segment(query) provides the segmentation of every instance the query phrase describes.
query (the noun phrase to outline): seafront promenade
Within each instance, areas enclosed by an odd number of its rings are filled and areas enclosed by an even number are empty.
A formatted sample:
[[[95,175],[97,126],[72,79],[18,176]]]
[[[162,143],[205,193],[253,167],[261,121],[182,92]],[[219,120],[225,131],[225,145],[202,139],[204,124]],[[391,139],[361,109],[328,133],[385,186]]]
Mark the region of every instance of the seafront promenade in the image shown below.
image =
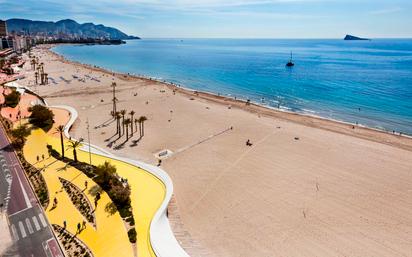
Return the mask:
[[[62,228],[73,236],[78,244],[84,246],[79,254],[89,253],[94,256],[115,256],[121,252],[121,256],[142,256],[147,257],[164,256],[165,251],[176,249],[181,252],[175,256],[186,256],[172,236],[172,242],[168,243],[169,238],[163,236],[164,242],[159,242],[151,237],[151,228],[161,229],[156,233],[167,234],[167,225],[166,230],[153,222],[154,217],[163,218],[164,212],[157,214],[161,205],[167,207],[165,182],[170,183],[167,176],[162,175],[162,170],[157,171],[161,179],[154,174],[138,167],[145,164],[134,163],[130,160],[121,159],[110,157],[107,153],[99,151],[91,155],[92,165],[98,165],[109,162],[116,167],[119,176],[127,181],[131,189],[131,197],[137,235],[137,244],[130,244],[126,227],[118,212],[111,207],[113,203],[106,193],[102,190],[97,204],[95,197],[98,185],[79,170],[63,162],[52,157],[47,146],[58,150],[60,146],[60,140],[54,132],[59,125],[67,126],[67,132],[78,115],[69,107],[60,107],[51,109],[55,115],[55,123],[48,133],[40,129],[32,130],[23,149],[23,154],[26,161],[39,171],[44,179],[50,201],[43,215],[41,221],[49,220],[53,227],[61,229]],[[15,128],[28,121],[19,119],[16,108],[25,110],[34,103],[42,102],[42,100],[33,98],[33,94],[27,94],[21,89],[22,93],[19,106],[2,110],[3,118],[9,118],[15,122]],[[18,194],[15,189],[19,180],[13,179],[12,195],[16,198],[10,202],[9,209],[17,212],[31,208],[36,200],[32,192],[27,196],[25,192]],[[84,216],[84,212],[80,212],[77,205],[73,200],[72,195],[63,184],[70,184],[74,191],[77,187],[79,194],[87,201],[94,218],[92,222]],[[87,151],[79,150],[77,157],[80,162],[88,162],[90,157]],[[65,249],[69,256],[77,253],[75,249]],[[74,159],[73,152],[66,151],[65,157]],[[29,244],[22,248],[29,252],[33,250]],[[55,231],[60,239],[63,246],[67,239],[61,238],[59,233]],[[47,241],[52,251],[55,246],[51,240]],[[152,242],[157,243],[156,254],[153,249]],[[16,228],[12,223],[12,231],[15,238]],[[26,237],[25,231],[20,227],[21,234]],[[69,144],[69,139],[65,138],[65,144]],[[39,212],[43,212],[40,206],[37,206]],[[29,182],[25,181],[27,188]],[[11,151],[8,155],[15,153]],[[21,195],[21,200],[17,199]],[[11,213],[10,217],[15,213]]]

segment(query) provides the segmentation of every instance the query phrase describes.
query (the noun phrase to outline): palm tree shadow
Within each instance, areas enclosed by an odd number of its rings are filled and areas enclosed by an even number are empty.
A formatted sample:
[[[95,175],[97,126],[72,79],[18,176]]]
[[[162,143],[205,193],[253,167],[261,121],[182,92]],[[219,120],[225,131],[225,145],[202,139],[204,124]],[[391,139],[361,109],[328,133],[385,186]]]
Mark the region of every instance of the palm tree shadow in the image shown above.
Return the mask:
[[[64,171],[66,171],[68,167],[68,164],[65,164],[63,167],[59,168],[56,169],[57,172]]]
[[[124,143],[118,145],[113,148],[115,150],[119,150],[123,149],[126,142],[122,142]]]
[[[96,129],[104,127],[106,127],[115,121],[115,119],[111,118],[110,119],[105,121],[99,125],[95,126],[94,128]]]
[[[106,146],[110,148],[112,148],[113,144],[117,141],[112,141],[110,142],[106,145]]]
[[[115,134],[110,137],[106,139],[105,138],[105,142],[108,142],[113,138],[119,134],[117,133]]]
[[[130,147],[134,147],[138,146],[139,141],[140,143],[140,138],[136,140],[133,140],[131,145],[130,146]]]
[[[2,148],[0,150],[3,151],[10,152],[14,152],[14,148],[13,147],[10,143],[8,144]]]

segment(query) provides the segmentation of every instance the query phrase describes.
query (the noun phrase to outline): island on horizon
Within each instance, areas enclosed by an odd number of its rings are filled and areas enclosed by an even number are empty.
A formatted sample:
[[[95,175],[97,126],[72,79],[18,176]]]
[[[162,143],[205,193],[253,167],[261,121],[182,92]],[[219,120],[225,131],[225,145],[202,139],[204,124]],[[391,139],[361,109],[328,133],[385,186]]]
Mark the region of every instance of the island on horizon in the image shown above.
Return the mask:
[[[369,41],[372,39],[357,37],[358,36],[349,35],[349,34],[345,36],[344,40],[358,40]]]

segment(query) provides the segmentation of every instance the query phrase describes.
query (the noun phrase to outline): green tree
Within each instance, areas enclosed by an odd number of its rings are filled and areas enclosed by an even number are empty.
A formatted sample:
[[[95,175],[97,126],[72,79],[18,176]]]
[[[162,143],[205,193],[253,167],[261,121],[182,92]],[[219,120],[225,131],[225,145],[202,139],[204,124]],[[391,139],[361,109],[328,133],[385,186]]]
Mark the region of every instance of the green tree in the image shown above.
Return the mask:
[[[23,147],[26,139],[26,137],[30,135],[30,129],[25,125],[21,125],[15,129],[11,131],[11,134],[15,140],[15,146],[16,146],[20,149]]]
[[[13,89],[12,92],[5,96],[5,105],[9,107],[15,108],[18,104],[20,100],[20,93]]]
[[[104,162],[106,163],[97,166],[96,169],[96,173],[99,186],[100,185],[106,189],[108,189],[110,186],[110,181],[116,173],[116,167],[109,162],[107,161]]]
[[[31,114],[29,118],[29,122],[33,125],[46,131],[50,130],[54,122],[53,117],[54,119],[54,115],[53,112],[46,107],[42,105],[35,105],[35,106],[28,108],[31,113]]]
[[[118,183],[114,185],[113,184],[110,190],[110,195],[113,201],[116,202],[118,207],[122,208],[129,205],[130,203],[130,188],[127,186],[123,186],[123,184],[119,183]]]

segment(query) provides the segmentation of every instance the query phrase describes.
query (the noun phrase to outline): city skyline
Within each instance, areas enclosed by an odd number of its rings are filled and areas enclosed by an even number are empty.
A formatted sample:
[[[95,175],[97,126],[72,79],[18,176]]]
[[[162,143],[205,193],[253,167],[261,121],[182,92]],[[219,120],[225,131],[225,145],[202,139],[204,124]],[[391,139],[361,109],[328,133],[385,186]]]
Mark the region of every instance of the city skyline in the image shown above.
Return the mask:
[[[0,14],[0,19],[21,18],[37,20],[54,21],[65,19],[73,19],[81,23],[90,22],[118,28],[126,33],[148,38],[341,38],[346,34],[352,34],[365,37],[376,38],[405,38],[412,37],[412,29],[407,25],[412,23],[412,18],[408,14],[412,9],[412,3],[405,0],[385,1],[373,1],[369,0],[357,1],[325,0],[254,0],[236,1],[204,0],[193,2],[185,0],[158,1],[144,0],[122,0],[114,2],[106,0],[96,1],[89,3],[79,0],[74,0],[69,3],[55,0],[46,0],[17,2],[8,0],[0,0],[2,7]]]

